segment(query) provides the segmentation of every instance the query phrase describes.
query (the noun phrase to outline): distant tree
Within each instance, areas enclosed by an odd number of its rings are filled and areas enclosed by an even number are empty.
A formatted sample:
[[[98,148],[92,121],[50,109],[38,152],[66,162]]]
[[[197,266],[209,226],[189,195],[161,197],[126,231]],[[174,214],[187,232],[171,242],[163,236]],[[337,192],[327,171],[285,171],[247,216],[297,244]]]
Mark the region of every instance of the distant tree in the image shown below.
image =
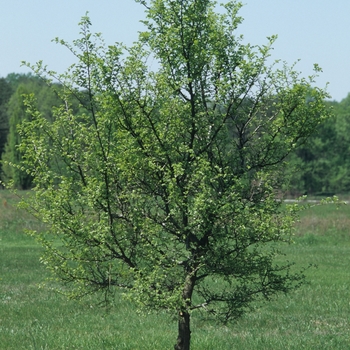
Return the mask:
[[[333,151],[331,156],[334,161],[333,174],[336,169],[336,175],[332,177],[331,184],[332,187],[336,193],[350,193],[350,93],[348,96],[344,99],[334,108],[335,110],[336,119],[334,124],[336,139],[334,143],[329,147]]]
[[[242,19],[236,15],[242,4],[230,1],[225,5],[226,15],[215,13],[215,2],[207,0],[155,0],[150,2],[138,1],[147,7],[146,31],[141,33],[139,41],[127,49],[120,45],[105,47],[99,36],[90,34],[90,19],[84,16],[80,24],[82,36],[71,46],[64,41],[56,40],[69,48],[79,60],[68,72],[58,78],[65,86],[61,93],[64,104],[54,109],[52,123],[35,108],[35,99],[29,98],[26,102],[30,119],[22,123],[20,151],[23,155],[21,166],[33,177],[35,194],[27,203],[29,209],[47,224],[47,231],[33,233],[46,248],[43,260],[59,279],[73,286],[73,296],[99,291],[112,292],[121,288],[127,297],[144,307],[154,310],[165,309],[178,316],[178,335],[174,350],[190,349],[190,317],[196,309],[225,322],[235,319],[248,310],[253,302],[262,298],[268,300],[277,293],[290,291],[299,286],[304,276],[290,272],[290,264],[276,259],[278,242],[289,242],[297,215],[298,206],[284,206],[277,200],[284,175],[286,157],[299,146],[328,115],[324,100],[327,94],[284,65],[279,68],[265,64],[275,37],[269,38],[267,46],[244,45],[234,31]],[[83,113],[73,113],[69,100],[80,98]],[[157,71],[148,67],[148,58],[157,62]],[[45,76],[45,70],[40,64],[36,72]]]
[[[20,189],[27,189],[31,187],[32,176],[23,170],[20,165],[22,158],[22,153],[18,148],[20,141],[20,136],[18,133],[17,126],[29,117],[26,111],[26,107],[24,103],[25,96],[32,94],[37,95],[37,107],[42,113],[45,118],[49,120],[52,114],[52,108],[60,103],[59,99],[54,90],[49,88],[45,82],[31,75],[12,75],[18,79],[11,82],[13,86],[17,86],[16,90],[9,100],[6,112],[8,114],[9,122],[7,136],[7,140],[2,155],[2,179],[9,183],[10,179],[13,187]],[[23,81],[17,85],[18,80]]]
[[[42,83],[40,77],[29,72],[30,73],[11,73],[7,75],[5,79],[11,87],[13,93],[16,91],[20,84],[25,84],[35,82],[39,84]]]
[[[20,138],[16,126],[26,118],[26,108],[23,103],[23,95],[30,93],[24,84],[19,86],[10,101],[8,111],[10,115],[9,122],[9,132],[7,137],[7,141],[4,152],[2,155],[2,167],[3,177],[5,181],[12,180],[14,187],[22,189],[30,188],[31,184],[31,176],[24,171],[20,169],[20,163],[22,159],[22,155],[17,148],[17,146],[20,142]]]
[[[328,120],[317,128],[314,134],[309,138],[308,142],[297,150],[295,154],[291,156],[291,163],[297,166],[298,171],[294,173],[291,186],[294,192],[308,194],[325,195],[346,193],[350,193],[350,111],[350,95],[340,102],[333,101],[326,104],[334,110],[334,117]]]
[[[5,145],[7,141],[8,135],[10,131],[9,121],[10,117],[8,111],[9,106],[8,105],[11,97],[16,91],[20,84],[26,84],[34,82],[39,83],[40,78],[30,73],[25,74],[11,73],[4,78],[0,78],[0,159],[5,150]],[[0,179],[2,172],[2,164],[0,161]]]
[[[322,195],[334,193],[332,186],[332,179],[338,170],[335,166],[335,157],[338,158],[336,153],[337,145],[337,137],[335,127],[336,118],[332,118],[319,126],[315,132],[306,143],[297,149],[295,153],[290,156],[290,164],[293,171],[294,171],[290,187],[291,191],[299,195],[303,194],[312,195]]]
[[[13,92],[12,88],[9,82],[4,78],[0,78],[0,157],[2,153],[3,153],[5,144],[7,139],[7,135],[9,130],[8,116],[7,112],[7,108],[8,102]],[[1,162],[0,164],[0,174],[1,172]]]
[[[6,107],[9,100],[13,92],[12,86],[10,84],[5,78],[0,78],[0,125],[6,124],[7,123],[6,116]]]

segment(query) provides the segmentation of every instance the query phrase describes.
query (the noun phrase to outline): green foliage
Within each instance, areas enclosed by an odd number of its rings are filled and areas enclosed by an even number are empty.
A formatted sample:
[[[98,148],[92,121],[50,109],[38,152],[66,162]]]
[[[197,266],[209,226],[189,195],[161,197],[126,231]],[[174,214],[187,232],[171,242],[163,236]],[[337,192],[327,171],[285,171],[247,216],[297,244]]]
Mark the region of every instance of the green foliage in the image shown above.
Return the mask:
[[[0,78],[0,126],[1,130],[6,129],[8,128],[7,117],[6,113],[7,105],[8,102],[12,94],[12,87],[10,83],[4,78]]]
[[[337,102],[328,102],[327,105],[333,109],[334,117],[330,119],[318,127],[314,135],[311,136],[306,144],[297,151],[292,160],[297,165],[299,172],[293,177],[292,187],[296,193],[317,194],[322,194],[324,195],[346,193],[350,193],[350,161],[348,156],[350,149],[350,110],[349,106],[350,102],[350,95],[339,103]]]
[[[37,107],[42,113],[45,118],[50,119],[52,114],[52,108],[60,103],[54,88],[59,89],[58,84],[53,88],[49,88],[44,81],[30,75],[9,75],[12,79],[6,78],[11,82],[12,86],[17,86],[8,103],[6,112],[9,117],[9,121],[7,139],[2,157],[2,179],[6,182],[11,182],[14,187],[20,189],[27,189],[31,187],[32,176],[26,172],[20,164],[22,160],[22,153],[17,149],[21,139],[18,133],[17,126],[29,117],[26,111],[26,107],[23,102],[26,95],[35,94],[37,98]]]
[[[29,73],[27,74],[20,74],[10,73],[4,78],[0,78],[0,158],[3,153],[9,132],[9,123],[10,115],[8,109],[9,108],[8,104],[11,97],[15,92],[20,84],[26,84],[34,82],[39,83],[39,78]],[[1,173],[1,162],[0,164],[0,175]]]
[[[12,88],[9,82],[4,78],[0,78],[0,155],[3,153],[5,144],[7,139],[7,136],[9,128],[8,122],[7,105],[12,93]],[[0,174],[1,172],[1,163],[0,165]]]
[[[266,46],[244,45],[234,33],[241,20],[237,13],[241,5],[233,1],[225,5],[226,15],[215,14],[213,1],[180,1],[151,1],[147,8],[146,31],[140,34],[140,40],[129,48],[118,45],[105,47],[100,36],[90,34],[90,19],[84,16],[81,22],[81,37],[71,45],[56,39],[74,53],[79,62],[58,78],[65,86],[60,93],[64,104],[54,109],[51,122],[35,108],[36,102],[31,96],[26,101],[30,118],[22,123],[20,151],[23,155],[21,166],[34,178],[35,196],[26,207],[48,225],[48,232],[33,233],[46,249],[43,261],[61,280],[74,286],[73,296],[103,290],[107,293],[121,287],[127,298],[136,301],[141,307],[173,311],[179,314],[179,337],[175,349],[189,349],[189,314],[198,309],[225,322],[235,319],[251,308],[251,303],[261,299],[269,299],[279,292],[287,292],[299,286],[304,276],[290,271],[291,264],[276,261],[280,243],[289,242],[299,207],[295,205],[284,207],[277,198],[277,191],[285,180],[285,160],[329,114],[323,101],[328,94],[313,86],[313,77],[309,80],[303,79],[291,68],[277,62],[271,66],[265,64],[275,38],[269,38]],[[149,56],[159,64],[158,71],[150,70],[148,63]],[[36,73],[55,76],[39,63]],[[75,113],[71,103],[78,98],[80,102],[80,113]]]
[[[20,165],[22,158],[16,147],[20,141],[17,131],[17,126],[26,116],[25,107],[22,100],[22,95],[29,92],[24,85],[20,85],[11,99],[9,103],[9,114],[11,115],[9,121],[9,131],[7,144],[5,146],[4,154],[2,155],[4,179],[7,180],[13,180],[14,185],[16,188],[25,189],[29,188],[31,184],[31,178],[25,171],[21,170]],[[12,167],[11,164],[17,165],[17,167]]]

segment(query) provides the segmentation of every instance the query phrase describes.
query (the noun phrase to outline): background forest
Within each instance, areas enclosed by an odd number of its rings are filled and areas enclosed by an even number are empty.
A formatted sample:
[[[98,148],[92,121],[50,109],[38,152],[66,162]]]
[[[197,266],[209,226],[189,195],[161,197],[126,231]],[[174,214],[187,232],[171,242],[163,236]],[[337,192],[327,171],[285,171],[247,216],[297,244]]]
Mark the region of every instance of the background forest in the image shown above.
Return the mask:
[[[322,124],[308,141],[292,155],[289,161],[290,171],[292,175],[289,190],[290,196],[297,196],[306,194],[315,196],[320,195],[349,194],[350,190],[350,160],[348,156],[350,149],[350,94],[341,101],[328,101],[329,108],[333,109],[334,117]],[[8,166],[9,163],[17,165],[21,162],[21,155],[16,146],[19,142],[19,137],[16,128],[19,123],[26,118],[26,107],[23,101],[25,95],[34,93],[36,97],[39,111],[49,119],[52,117],[52,107],[57,106],[62,103],[55,92],[61,86],[56,84],[55,89],[50,88],[43,80],[31,74],[21,74],[11,73],[4,78],[0,78],[0,153],[1,157],[0,170],[0,180],[7,182],[12,179],[15,189],[27,189],[31,187],[31,178],[18,167]]]

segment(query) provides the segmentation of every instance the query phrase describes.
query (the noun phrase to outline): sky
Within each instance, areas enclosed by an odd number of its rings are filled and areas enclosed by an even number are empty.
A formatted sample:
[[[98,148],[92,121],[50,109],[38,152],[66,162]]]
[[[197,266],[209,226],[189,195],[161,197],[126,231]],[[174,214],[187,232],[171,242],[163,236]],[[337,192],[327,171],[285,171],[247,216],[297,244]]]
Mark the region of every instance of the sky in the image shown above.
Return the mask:
[[[34,64],[41,59],[52,70],[62,73],[75,61],[69,50],[51,41],[56,37],[71,42],[79,37],[79,22],[88,10],[93,32],[101,32],[107,44],[122,42],[129,46],[138,38],[138,32],[144,28],[140,21],[145,17],[144,8],[133,0],[5,0],[0,0],[0,78],[10,73],[27,73],[29,69],[20,65],[24,61]],[[278,38],[274,45],[272,59],[281,59],[290,65],[299,60],[295,68],[306,77],[313,73],[313,63],[318,63],[323,70],[316,84],[323,88],[328,84],[327,90],[333,99],[339,101],[346,97],[350,91],[350,0],[243,0],[244,5],[239,14],[245,19],[236,32],[244,35],[244,42],[256,45],[262,45],[267,43],[266,37],[277,34]]]

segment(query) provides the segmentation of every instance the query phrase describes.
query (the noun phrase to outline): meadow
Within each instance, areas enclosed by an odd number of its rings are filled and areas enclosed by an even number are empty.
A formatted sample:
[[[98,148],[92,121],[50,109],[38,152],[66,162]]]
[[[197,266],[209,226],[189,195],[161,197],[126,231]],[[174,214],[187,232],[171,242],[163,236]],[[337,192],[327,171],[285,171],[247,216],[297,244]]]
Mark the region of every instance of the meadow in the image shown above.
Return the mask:
[[[90,297],[81,301],[69,300],[51,290],[49,286],[39,287],[49,274],[39,262],[41,247],[30,237],[25,234],[23,230],[37,227],[38,223],[26,213],[15,208],[16,198],[7,191],[0,191],[0,349],[41,349],[98,349],[145,350],[172,349],[176,337],[177,325],[174,319],[163,313],[138,314],[133,306],[121,299],[116,299],[115,305],[111,310],[97,305],[97,299]],[[283,248],[289,260],[296,262],[296,269],[311,264],[317,265],[306,270],[308,283],[298,290],[288,295],[282,295],[275,300],[257,305],[255,311],[246,315],[234,324],[224,326],[208,322],[194,315],[192,323],[192,350],[273,349],[349,349],[350,337],[350,205],[337,207],[329,204],[311,208],[304,212],[296,231],[295,243]]]

